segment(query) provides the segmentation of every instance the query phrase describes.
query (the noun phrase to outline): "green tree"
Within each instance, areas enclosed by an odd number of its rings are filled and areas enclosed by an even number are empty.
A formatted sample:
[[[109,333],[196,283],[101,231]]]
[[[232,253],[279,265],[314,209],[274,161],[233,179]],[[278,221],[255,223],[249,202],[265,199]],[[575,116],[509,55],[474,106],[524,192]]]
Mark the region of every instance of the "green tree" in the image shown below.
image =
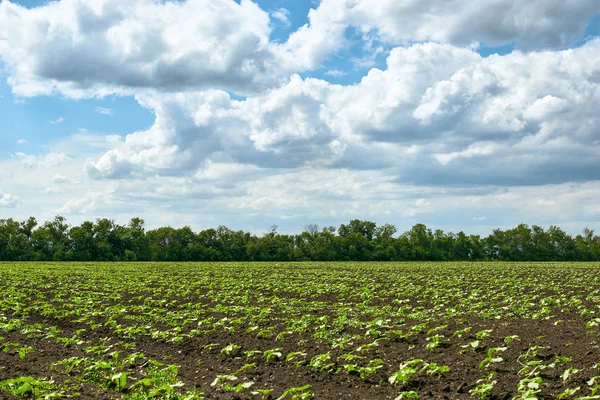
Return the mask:
[[[71,248],[68,253],[69,254],[68,258],[77,261],[93,261],[97,260],[98,252],[95,235],[94,223],[87,221],[78,226],[71,228],[70,233],[72,244]]]
[[[431,260],[431,251],[433,247],[434,238],[431,229],[427,228],[424,224],[416,224],[409,231],[404,234],[407,240],[408,244],[411,248],[414,260]]]
[[[376,223],[369,221],[362,221],[357,219],[350,221],[348,225],[342,224],[338,230],[339,237],[345,238],[352,234],[358,234],[370,241],[372,240],[375,234],[376,230]]]

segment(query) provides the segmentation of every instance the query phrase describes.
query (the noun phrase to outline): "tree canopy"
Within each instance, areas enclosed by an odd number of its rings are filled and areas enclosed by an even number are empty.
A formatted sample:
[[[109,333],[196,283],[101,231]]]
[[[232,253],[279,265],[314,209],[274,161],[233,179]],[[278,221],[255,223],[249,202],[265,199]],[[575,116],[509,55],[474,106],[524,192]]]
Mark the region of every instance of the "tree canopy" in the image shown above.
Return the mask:
[[[33,217],[23,221],[0,219],[0,261],[391,261],[466,261],[489,260],[520,261],[600,261],[600,237],[587,228],[579,235],[570,235],[557,226],[551,226],[546,229],[536,225],[521,224],[512,229],[504,230],[496,229],[486,237],[458,232],[433,231],[423,224],[418,224],[398,236],[396,226],[389,224],[380,226],[370,221],[353,220],[338,227],[320,227],[314,224],[308,225],[302,233],[293,235],[279,233],[274,225],[265,235],[259,236],[243,231],[235,231],[223,226],[195,232],[188,226],[180,228],[164,227],[146,231],[143,219],[134,218],[126,225],[119,225],[109,218],[83,222],[80,226],[70,226],[64,217],[58,216],[53,220],[39,224]]]

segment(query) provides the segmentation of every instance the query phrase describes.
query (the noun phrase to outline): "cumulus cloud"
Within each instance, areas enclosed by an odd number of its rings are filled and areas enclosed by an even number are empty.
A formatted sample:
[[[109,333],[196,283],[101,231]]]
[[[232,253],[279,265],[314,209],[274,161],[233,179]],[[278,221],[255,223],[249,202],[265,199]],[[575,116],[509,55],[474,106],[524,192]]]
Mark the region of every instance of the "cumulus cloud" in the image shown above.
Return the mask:
[[[494,46],[514,43],[521,49],[563,48],[573,44],[583,36],[589,17],[600,12],[600,3],[595,0],[581,0],[574,2],[566,2],[562,0],[497,0],[487,1],[459,0],[455,1],[439,0],[424,1],[370,0],[323,0],[309,14],[309,22],[293,34],[284,46],[296,63],[314,69],[349,42],[345,34],[349,25],[370,40],[376,39],[382,42],[394,45],[428,41],[464,46],[479,42]]]
[[[6,193],[0,192],[0,207],[7,208],[13,208],[17,207],[20,203],[20,198],[9,193]]]
[[[136,0],[124,2],[117,0],[61,0],[31,10],[5,0],[0,3],[0,58],[10,69],[9,82],[17,94],[24,96],[50,94],[59,91],[75,97],[123,93],[132,88],[159,88],[169,92],[183,89],[216,87],[242,93],[257,91],[272,85],[280,75],[269,45],[269,15],[250,0],[191,0],[180,2],[158,2],[150,0]]]
[[[489,45],[499,45],[516,42],[517,46],[529,48],[565,47],[572,44],[582,36],[591,14],[600,13],[600,4],[594,0],[581,0],[569,3],[559,0],[495,0],[484,2],[465,0],[456,1],[436,0],[424,2],[400,2],[392,0],[385,0],[374,3],[367,0],[346,1],[351,21],[364,30],[375,29],[384,40],[405,42],[430,40],[466,46],[475,41],[483,42]]]
[[[150,129],[128,135],[125,140],[99,159],[90,161],[85,168],[91,176],[102,178],[118,178],[151,174],[175,175],[188,173],[199,167],[209,158],[215,158],[266,167],[297,167],[316,162],[329,162],[335,151],[330,145],[336,137],[325,121],[324,102],[330,88],[326,82],[313,79],[303,80],[295,74],[287,84],[264,95],[250,98],[245,101],[235,101],[225,92],[213,90],[199,93],[151,94],[139,95],[137,100],[156,113],[156,121]]]
[[[99,159],[88,163],[86,169],[89,174],[96,177],[114,178],[157,173],[164,175],[177,175],[183,170],[188,170],[202,163],[207,156],[228,146],[238,148],[248,143],[236,138],[237,133],[233,125],[228,127],[215,123],[221,118],[226,119],[232,104],[229,94],[221,91],[211,90],[206,92],[194,93],[177,93],[171,94],[149,93],[136,97],[140,103],[154,111],[156,118],[154,125],[150,129],[128,135],[122,143],[113,142],[118,145]]]
[[[89,175],[102,178],[120,178],[131,175],[189,175],[207,159],[219,159],[266,168],[294,168],[312,166],[361,170],[390,169],[400,181],[424,185],[505,184],[540,184],[599,179],[600,120],[594,106],[600,99],[600,39],[573,50],[533,52],[483,58],[473,50],[435,43],[418,44],[394,49],[389,56],[386,70],[373,69],[355,86],[342,86],[311,78],[303,79],[296,75],[284,86],[242,101],[232,100],[227,93],[220,91],[166,95],[144,94],[137,99],[157,114],[155,124],[148,130],[129,135],[99,159],[88,162]]]
[[[20,139],[18,139],[16,143],[20,145],[24,145],[29,143],[28,142],[26,139],[22,138]]]
[[[515,52],[509,55],[483,58],[470,50],[429,43],[395,49],[389,57],[387,71],[372,70],[359,84],[349,89],[350,93],[340,92],[340,102],[346,106],[337,109],[335,122],[341,131],[357,138],[351,143],[363,143],[362,158],[383,160],[391,151],[396,154],[395,160],[387,162],[388,167],[397,168],[400,181],[406,182],[442,185],[486,184],[539,184],[598,179],[599,130],[600,121],[593,107],[600,95],[598,80],[600,69],[600,40],[595,40],[578,49],[527,53]],[[356,165],[357,151],[346,159],[346,165]],[[388,143],[384,148],[374,146],[381,142]]]
[[[348,24],[345,5],[341,4],[337,1],[322,1],[317,9],[311,9],[308,15],[309,22],[290,35],[287,41],[280,47],[280,51],[284,54],[288,62],[299,67],[307,69],[312,69],[317,68],[333,54],[350,44],[344,35]],[[327,41],[322,39],[327,37]]]
[[[406,45],[417,42],[430,41],[465,46],[480,42],[490,45],[514,44],[523,49],[563,48],[580,40],[590,16],[600,12],[600,4],[595,0],[580,0],[571,4],[560,0],[494,0],[490,2],[476,2],[472,0],[412,2],[355,0],[324,0],[308,13],[308,23],[292,33],[284,43],[271,42],[271,19],[289,25],[289,11],[283,8],[268,13],[250,0],[191,0],[158,2],[151,0],[134,0],[123,3],[117,0],[60,0],[31,10],[6,0],[0,3],[0,58],[8,67],[9,81],[15,93],[24,97],[58,92],[73,97],[130,94],[147,88],[173,92],[214,89],[243,94],[257,93],[279,85],[290,73],[318,68],[341,49],[352,44],[346,33],[351,27],[366,39],[363,45],[369,54],[359,60],[371,62],[372,55],[385,51],[377,42],[389,45]]]
[[[117,0],[61,0],[31,10],[5,0],[0,5],[0,58],[8,67],[10,84],[17,95],[30,96],[58,92],[74,97],[132,93],[148,88],[166,91],[184,91],[216,89],[243,94],[257,93],[279,85],[290,73],[318,68],[335,53],[352,44],[346,34],[349,27],[355,28],[365,39],[364,48],[369,49],[362,59],[370,62],[372,56],[384,50],[374,42],[394,45],[430,41],[465,46],[478,42],[494,45],[515,43],[519,48],[532,49],[565,47],[580,39],[590,16],[600,12],[600,4],[595,0],[580,0],[572,4],[559,0],[532,1],[496,0],[488,2],[434,0],[420,3],[383,0],[375,3],[367,0],[324,0],[308,14],[308,22],[281,44],[270,41],[270,18],[289,25],[289,11],[281,8],[269,13],[250,0],[196,0],[157,2],[150,0],[135,0],[124,3]]]

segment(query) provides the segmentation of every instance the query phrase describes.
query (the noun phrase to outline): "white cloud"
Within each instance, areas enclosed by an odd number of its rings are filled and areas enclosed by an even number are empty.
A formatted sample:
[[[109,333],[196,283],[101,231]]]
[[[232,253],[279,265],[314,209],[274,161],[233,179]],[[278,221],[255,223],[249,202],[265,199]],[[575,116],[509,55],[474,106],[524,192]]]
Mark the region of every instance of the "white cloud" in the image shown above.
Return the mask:
[[[227,93],[215,90],[200,93],[152,94],[139,95],[137,99],[156,113],[156,123],[148,130],[128,135],[125,140],[98,160],[89,163],[86,167],[89,174],[96,177],[113,178],[153,174],[176,175],[192,171],[210,157],[220,157],[227,161],[250,163],[263,167],[274,167],[279,166],[296,167],[331,158],[335,153],[329,144],[336,138],[325,121],[326,111],[324,102],[329,93],[329,85],[325,82],[311,79],[304,81],[295,74],[288,84],[280,88],[242,102],[231,100]]]
[[[478,156],[487,156],[491,155],[494,151],[494,144],[478,143],[474,143],[464,150],[450,153],[442,154],[435,154],[434,156],[437,161],[444,166],[448,164],[454,160],[461,158],[470,158]]]
[[[342,48],[349,44],[345,36],[345,31],[348,24],[345,6],[336,1],[322,1],[317,9],[311,9],[308,16],[309,22],[290,35],[289,39],[280,48],[289,63],[304,69],[314,69],[320,67],[323,62]]]
[[[158,2],[150,0],[135,0],[124,2],[117,0],[63,0],[30,10],[6,0],[0,3],[0,25],[3,29],[0,44],[0,58],[8,66],[10,73],[8,81],[17,95],[30,96],[60,92],[75,97],[124,93],[131,89],[152,87],[171,91],[217,87],[242,93],[252,92],[272,85],[279,77],[279,70],[269,43],[269,15],[250,0],[243,0],[239,3],[229,0],[199,0],[179,2]]]
[[[37,165],[37,157],[32,155],[28,155],[24,153],[20,152],[16,152],[15,155],[21,162],[24,166],[28,168],[32,168]]]
[[[47,187],[41,192],[44,194],[58,194],[62,193],[61,189],[54,187]]]
[[[20,145],[24,145],[29,143],[28,142],[26,139],[20,138],[22,139],[18,139],[16,143]]]
[[[9,193],[6,193],[0,192],[0,207],[7,208],[13,208],[17,207],[20,203],[20,198]]]
[[[97,106],[95,109],[96,112],[101,114],[104,115],[111,115],[113,114],[113,110],[108,108]]]
[[[35,167],[47,168],[57,166],[62,164],[66,162],[69,158],[66,154],[62,153],[49,153],[42,156],[29,155],[21,152],[16,152],[15,155],[21,162],[25,167],[30,168],[37,168]]]
[[[562,0],[498,0],[484,1],[462,0],[399,1],[395,0],[323,0],[309,14],[309,22],[292,35],[284,47],[297,64],[309,68],[315,68],[348,43],[345,33],[348,26],[354,27],[369,40],[373,40],[373,36],[380,41],[394,45],[405,45],[416,42],[432,41],[472,47],[479,41],[492,46],[516,43],[517,47],[527,49],[563,48],[573,44],[583,35],[590,16],[600,13],[600,3],[596,0],[581,0],[574,2],[566,2]]]
[[[79,130],[77,133],[67,137],[55,140],[51,148],[51,153],[61,153],[73,156],[88,156],[92,154],[97,155],[99,151],[108,150],[114,147],[120,143],[123,138],[119,135],[108,135]]]
[[[335,169],[306,166],[298,168],[260,168],[254,165],[211,160],[198,167],[191,176],[163,176],[150,175],[138,180],[97,181],[81,176],[79,185],[62,185],[59,190],[47,187],[55,175],[69,176],[74,171],[79,171],[85,158],[69,158],[66,164],[45,169],[19,169],[16,159],[0,161],[0,171],[15,170],[14,174],[1,176],[4,191],[29,200],[19,207],[10,210],[10,216],[22,220],[33,214],[41,221],[53,218],[57,213],[66,215],[72,224],[102,216],[113,218],[124,224],[133,216],[143,216],[151,227],[169,224],[173,226],[191,225],[198,230],[223,224],[236,229],[262,230],[274,223],[294,232],[301,230],[308,221],[337,225],[355,217],[396,224],[401,232],[417,222],[425,222],[429,226],[452,230],[462,229],[469,233],[486,233],[490,227],[511,227],[522,221],[544,225],[558,224],[575,233],[585,226],[595,227],[600,221],[600,209],[597,205],[600,188],[600,182],[566,183],[555,185],[515,186],[499,187],[495,185],[414,185],[400,182],[395,170],[363,170]],[[472,220],[473,216],[486,216],[486,222]],[[85,154],[84,144],[73,139]],[[43,192],[45,196],[31,195]]]
[[[348,74],[347,72],[335,69],[333,70],[327,70],[329,71],[325,72],[325,75],[333,77],[340,77],[345,76]]]
[[[383,160],[387,153],[396,152],[395,160],[384,165],[397,168],[401,180],[425,184],[464,184],[468,183],[521,184],[539,184],[598,179],[598,164],[600,120],[593,106],[600,97],[598,78],[600,74],[600,39],[573,50],[524,53],[516,52],[508,55],[483,58],[469,50],[428,43],[393,50],[388,60],[388,70],[372,70],[359,85],[339,92],[339,100],[344,106],[334,108],[336,129],[354,137],[354,146],[362,141],[364,148],[372,148],[377,142],[388,142],[387,146],[379,152],[362,152],[362,159]],[[356,166],[356,153],[346,161]]]
[[[189,175],[207,159],[217,159],[269,168],[313,166],[338,168],[394,170],[400,181],[418,184],[464,184],[481,183],[508,184],[555,183],[599,178],[600,120],[594,107],[600,98],[600,90],[597,81],[600,74],[600,39],[573,50],[520,53],[483,58],[472,50],[446,45],[429,43],[394,49],[389,56],[386,70],[373,69],[355,86],[342,86],[294,75],[286,85],[243,101],[232,100],[226,93],[214,90],[199,93],[151,94],[138,95],[138,101],[155,112],[157,122],[148,130],[128,135],[100,158],[88,163],[87,170],[92,176],[107,178],[158,175]]]
[[[106,202],[108,195],[103,192],[89,192],[80,197],[71,199],[66,202],[58,211],[59,213],[63,213],[67,215],[72,214],[83,214],[88,213],[93,211],[102,203]]]
[[[270,41],[271,18],[281,23],[289,24],[289,11],[283,8],[267,13],[251,0],[191,0],[176,2],[97,0],[64,0],[29,9],[5,0],[0,5],[0,26],[4,27],[0,50],[0,58],[8,66],[9,82],[18,96],[30,96],[60,92],[72,97],[132,94],[146,88],[170,91],[218,89],[244,94],[260,92],[278,85],[291,73],[316,68],[351,42],[346,36],[347,27],[354,27],[364,38],[365,57],[357,57],[358,61],[371,62],[372,56],[384,50],[381,44],[402,45],[416,42],[434,41],[472,47],[477,41],[492,45],[516,43],[518,47],[527,49],[564,48],[580,39],[590,16],[600,12],[600,4],[595,0],[580,0],[572,4],[559,0],[494,0],[490,2],[433,0],[419,3],[390,0],[324,0],[308,14],[308,22],[281,44]]]
[[[271,16],[278,21],[283,25],[288,28],[291,24],[291,23],[288,17],[289,17],[290,13],[287,9],[283,8],[280,8],[271,12]]]
[[[67,177],[63,175],[57,174],[55,174],[52,179],[53,182],[58,184],[69,183],[70,181],[71,180]]]
[[[543,122],[545,120],[563,112],[568,110],[569,106],[569,102],[567,100],[549,95],[535,101],[524,111],[523,115],[525,119]]]
[[[241,164],[231,163],[215,162],[211,160],[207,160],[202,167],[198,169],[194,176],[194,180],[200,182],[210,181],[218,185],[225,186],[230,182],[236,182],[264,174],[267,171],[250,164]]]
[[[594,0],[581,0],[569,3],[559,0],[530,1],[526,0],[495,0],[484,2],[465,0],[454,1],[436,0],[425,2],[400,2],[392,0],[384,0],[374,3],[367,0],[346,2],[350,20],[362,29],[376,29],[378,34],[385,40],[399,42],[432,40],[466,46],[475,41],[483,42],[489,45],[499,45],[515,42],[520,46],[530,48],[563,47],[572,44],[580,38],[584,31],[590,16],[600,12],[600,4]]]
[[[60,116],[60,117],[54,120],[52,120],[48,121],[48,124],[52,125],[61,124],[65,121],[64,117]]]

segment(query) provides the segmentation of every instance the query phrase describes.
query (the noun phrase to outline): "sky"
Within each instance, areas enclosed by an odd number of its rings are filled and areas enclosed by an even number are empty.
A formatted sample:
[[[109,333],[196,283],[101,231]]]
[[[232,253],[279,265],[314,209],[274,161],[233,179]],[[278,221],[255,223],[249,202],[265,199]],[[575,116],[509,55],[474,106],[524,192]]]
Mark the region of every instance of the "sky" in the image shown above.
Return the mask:
[[[42,222],[62,214],[73,224],[105,217],[126,224],[132,216],[144,218],[148,227],[188,225],[197,230],[223,225],[260,234],[276,224],[281,232],[300,232],[307,224],[338,225],[355,218],[396,225],[402,233],[417,222],[448,231],[483,234],[522,223],[559,226],[573,234],[587,227],[600,230],[600,8],[599,0],[320,0],[57,0],[0,0],[0,218],[25,219],[32,215]]]

